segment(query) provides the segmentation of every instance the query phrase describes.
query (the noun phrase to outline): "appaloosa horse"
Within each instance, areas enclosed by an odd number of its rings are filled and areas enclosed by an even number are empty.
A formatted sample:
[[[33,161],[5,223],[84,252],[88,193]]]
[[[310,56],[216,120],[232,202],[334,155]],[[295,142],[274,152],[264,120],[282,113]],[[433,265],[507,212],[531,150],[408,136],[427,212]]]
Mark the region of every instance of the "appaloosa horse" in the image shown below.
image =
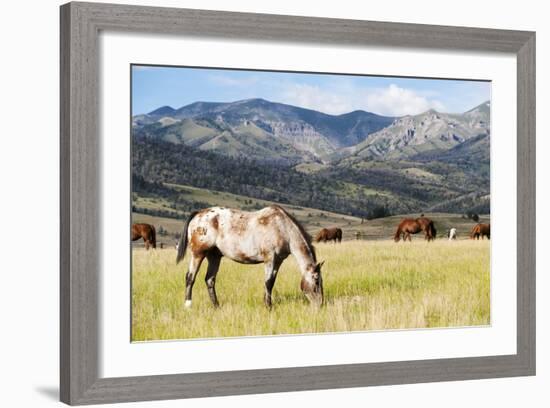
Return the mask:
[[[272,306],[272,291],[278,271],[283,261],[291,254],[295,257],[302,275],[301,288],[307,299],[314,304],[321,305],[323,301],[323,289],[321,275],[321,267],[324,262],[317,263],[315,251],[309,236],[295,218],[279,206],[273,205],[255,212],[248,212],[220,207],[213,207],[192,213],[187,220],[179,242],[176,263],[180,262],[184,257],[188,243],[190,248],[190,258],[186,281],[185,306],[190,308],[192,301],[192,290],[197,273],[204,258],[209,261],[205,279],[209,295],[214,307],[219,305],[215,289],[215,282],[222,256],[225,256],[239,263],[248,264],[265,263],[265,290],[264,301],[267,307]]]
[[[148,251],[150,245],[151,246],[156,249],[156,231],[154,226],[149,224],[142,223],[132,224],[131,233],[131,240],[134,241],[138,240],[142,238],[145,243],[145,247]]]
[[[342,239],[342,230],[339,228],[324,228],[320,230],[315,239],[316,243],[321,241],[325,242],[333,240],[336,244],[336,242],[340,243]]]

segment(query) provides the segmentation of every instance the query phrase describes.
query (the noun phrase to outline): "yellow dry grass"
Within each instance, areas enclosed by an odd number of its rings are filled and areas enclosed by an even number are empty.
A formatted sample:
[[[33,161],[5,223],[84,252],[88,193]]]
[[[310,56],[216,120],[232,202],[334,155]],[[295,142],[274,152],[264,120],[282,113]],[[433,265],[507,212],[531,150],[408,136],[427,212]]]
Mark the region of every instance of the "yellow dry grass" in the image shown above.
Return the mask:
[[[443,239],[430,244],[418,239],[410,243],[395,243],[391,241],[348,241],[341,244],[316,244],[318,259],[327,261],[322,269],[326,304],[319,309],[309,305],[299,290],[300,273],[292,256],[283,263],[274,290],[274,306],[270,312],[263,306],[263,265],[246,266],[224,259],[218,274],[216,287],[221,307],[215,310],[210,302],[204,282],[206,260],[202,266],[194,287],[192,309],[184,309],[185,274],[187,269],[187,258],[179,265],[175,266],[175,249],[149,251],[133,248],[132,305],[132,341],[309,333],[488,325],[490,321],[490,245],[488,241],[466,241],[449,242]]]

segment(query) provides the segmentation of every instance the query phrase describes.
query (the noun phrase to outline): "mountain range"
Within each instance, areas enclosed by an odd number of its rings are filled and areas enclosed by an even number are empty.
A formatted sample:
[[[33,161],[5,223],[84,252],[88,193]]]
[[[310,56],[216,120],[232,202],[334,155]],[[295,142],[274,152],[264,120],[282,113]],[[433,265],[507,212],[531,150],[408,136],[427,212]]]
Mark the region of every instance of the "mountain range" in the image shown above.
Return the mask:
[[[270,102],[263,99],[250,99],[229,103],[197,102],[175,109],[166,105],[146,114],[133,116],[134,134],[174,143],[181,143],[201,150],[214,151],[224,155],[250,157],[262,161],[295,164],[311,161],[328,162],[349,157],[374,158],[387,159],[409,157],[428,152],[440,153],[451,149],[477,136],[490,134],[490,102],[486,102],[462,114],[448,114],[430,110],[418,115],[395,118],[358,110],[340,115],[330,115],[317,111],[279,103]]]
[[[196,102],[177,109],[166,106],[157,109],[145,115],[138,115],[133,118],[134,131],[139,134],[175,143],[182,143],[203,150],[213,150],[225,155],[253,157],[262,161],[279,162],[290,164],[314,160],[323,160],[342,148],[354,145],[362,141],[369,135],[391,124],[395,118],[378,115],[363,111],[355,111],[341,115],[329,115],[317,111],[259,99],[251,99],[228,103]]]
[[[463,113],[446,113],[429,110],[421,114],[398,117],[383,116],[360,110],[338,115],[331,115],[313,110],[257,98],[225,103],[213,102],[196,102],[176,109],[169,106],[162,106],[146,114],[135,115],[132,119],[132,134],[135,141],[140,141],[142,147],[149,143],[154,143],[155,151],[165,151],[166,155],[177,146],[185,147],[176,151],[181,155],[191,151],[210,153],[228,160],[251,160],[264,166],[271,166],[344,183],[355,194],[376,193],[369,196],[370,202],[390,208],[392,212],[421,209],[433,209],[456,212],[472,209],[489,212],[490,101],[485,102]],[[162,177],[145,171],[138,163],[134,163],[141,177],[162,181]],[[163,175],[171,171],[163,167]],[[177,176],[172,176],[171,181],[177,181]]]

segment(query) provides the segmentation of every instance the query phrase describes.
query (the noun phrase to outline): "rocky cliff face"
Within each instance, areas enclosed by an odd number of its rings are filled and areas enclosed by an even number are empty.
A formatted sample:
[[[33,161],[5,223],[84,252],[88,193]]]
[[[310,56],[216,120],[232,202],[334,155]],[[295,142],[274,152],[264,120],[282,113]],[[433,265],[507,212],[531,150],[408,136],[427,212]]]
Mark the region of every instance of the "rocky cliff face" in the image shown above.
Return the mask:
[[[406,157],[430,151],[446,151],[474,137],[490,133],[490,106],[487,102],[463,114],[447,114],[430,110],[422,114],[395,119],[391,125],[371,135],[363,142],[347,150],[348,154],[368,158],[393,158]]]
[[[323,157],[333,152],[337,147],[326,137],[317,131],[314,127],[307,123],[301,122],[291,122],[271,121],[266,123],[268,124],[274,137],[284,139],[293,145],[297,150],[304,151],[309,151],[318,157]]]

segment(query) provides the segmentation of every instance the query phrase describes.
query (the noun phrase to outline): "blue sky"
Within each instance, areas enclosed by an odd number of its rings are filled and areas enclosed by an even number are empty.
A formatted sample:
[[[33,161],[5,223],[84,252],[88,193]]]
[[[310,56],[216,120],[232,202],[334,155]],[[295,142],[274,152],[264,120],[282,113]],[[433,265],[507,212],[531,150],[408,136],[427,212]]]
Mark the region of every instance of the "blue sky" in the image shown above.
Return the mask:
[[[149,112],[161,106],[167,105],[177,108],[197,101],[226,102],[252,98],[262,98],[275,102],[285,103],[315,110],[330,114],[340,114],[360,109],[384,115],[397,116],[418,114],[432,108],[442,112],[457,113],[465,112],[490,98],[490,82],[401,78],[365,76],[287,73],[193,68],[138,66],[134,65],[132,79],[132,109],[134,115]]]

